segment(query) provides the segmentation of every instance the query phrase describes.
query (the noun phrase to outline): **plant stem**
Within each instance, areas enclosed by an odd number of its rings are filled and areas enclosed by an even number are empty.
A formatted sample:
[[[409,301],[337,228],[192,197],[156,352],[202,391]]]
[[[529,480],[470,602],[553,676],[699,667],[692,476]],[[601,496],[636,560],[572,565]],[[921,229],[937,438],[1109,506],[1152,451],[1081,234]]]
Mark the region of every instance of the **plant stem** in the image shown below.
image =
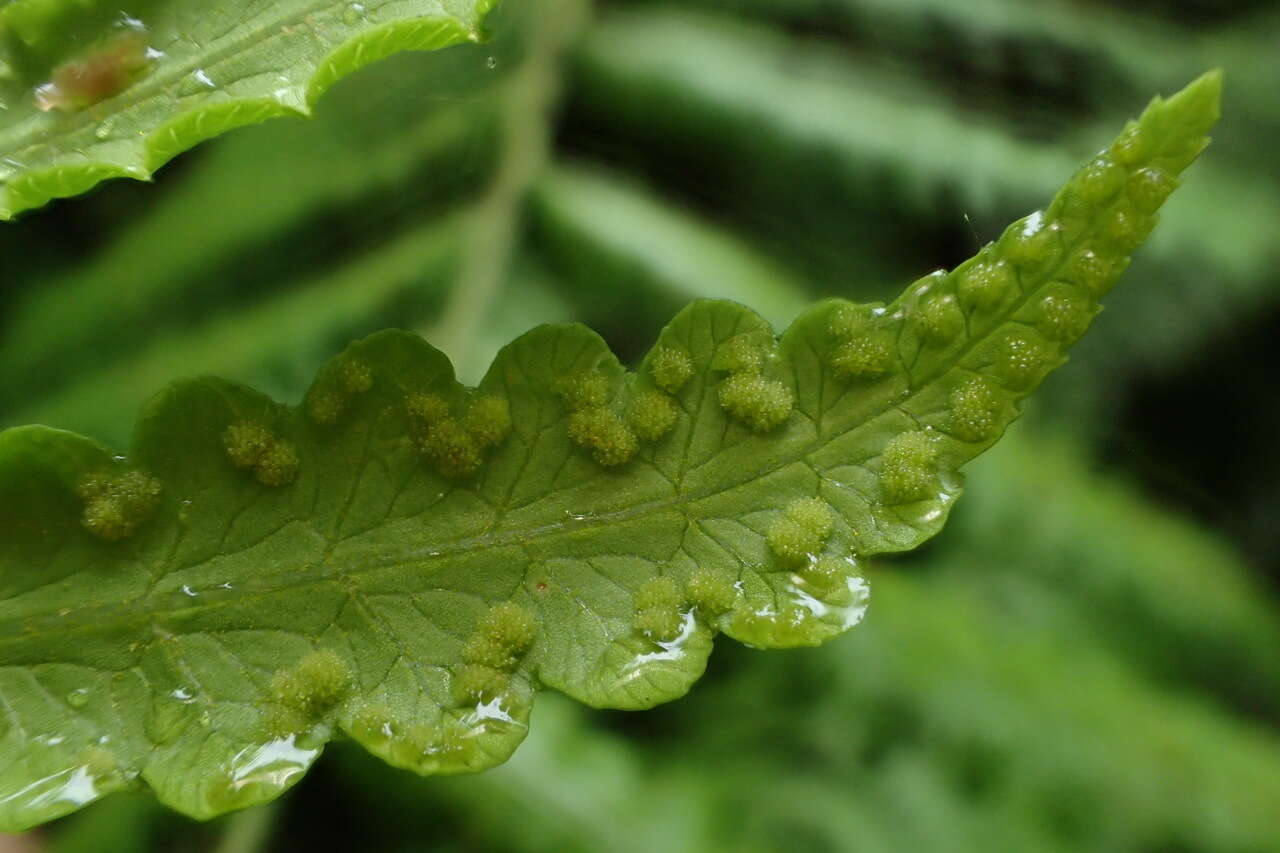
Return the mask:
[[[552,115],[563,89],[562,66],[564,55],[586,23],[590,8],[589,0],[544,0],[530,15],[527,56],[500,93],[502,144],[494,177],[484,194],[470,212],[459,269],[449,298],[440,317],[428,336],[432,343],[451,357],[458,373],[467,376],[473,352],[470,343],[485,318],[505,278],[521,225],[527,192],[549,160],[552,134]]]
[[[214,853],[262,853],[271,837],[275,821],[280,809],[279,802],[276,801],[237,812],[228,819],[225,831]]]

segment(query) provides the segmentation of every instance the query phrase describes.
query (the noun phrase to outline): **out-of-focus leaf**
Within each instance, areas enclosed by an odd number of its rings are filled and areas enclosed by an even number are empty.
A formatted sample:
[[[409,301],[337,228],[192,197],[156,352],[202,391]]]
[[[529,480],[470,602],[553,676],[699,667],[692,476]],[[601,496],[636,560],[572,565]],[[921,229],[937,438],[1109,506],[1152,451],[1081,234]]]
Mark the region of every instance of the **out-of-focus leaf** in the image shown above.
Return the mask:
[[[778,328],[792,321],[808,303],[804,284],[768,258],[757,253],[739,239],[650,194],[623,177],[586,168],[564,166],[549,172],[539,185],[533,199],[540,243],[550,251],[559,270],[572,282],[583,303],[602,316],[625,316],[632,325],[642,318],[651,324],[694,298],[725,298],[748,304]]]
[[[84,432],[105,441],[123,444],[127,440],[136,409],[163,385],[193,373],[215,374],[257,385],[295,400],[330,353],[354,336],[368,334],[393,322],[411,326],[440,304],[456,254],[458,222],[451,220],[413,228],[330,272],[307,278],[249,308],[214,315],[195,328],[182,323],[149,336],[138,353],[96,368],[80,368],[80,376],[55,391],[31,398],[11,416],[18,423],[41,423]]]
[[[144,336],[121,334],[121,328],[163,328],[168,320],[184,327],[201,323],[208,315],[234,310],[240,301],[270,294],[281,282],[306,276],[312,263],[323,272],[333,266],[333,250],[374,251],[403,217],[385,205],[370,209],[370,201],[393,187],[402,187],[393,205],[418,217],[456,201],[489,171],[493,145],[492,117],[481,103],[442,107],[387,90],[404,75],[428,75],[441,70],[437,55],[397,56],[338,86],[319,117],[309,122],[276,122],[219,140],[178,186],[158,195],[143,217],[122,229],[100,256],[34,288],[6,322],[4,347],[0,349],[0,382],[12,399],[82,377],[86,364],[103,366],[149,343]],[[422,117],[387,127],[384,115],[402,108],[422,109]],[[352,205],[363,208],[363,218],[348,217],[341,211]],[[318,246],[315,229],[330,232]]]
[[[1084,453],[1063,441],[1031,440],[1016,432],[970,471],[981,488],[956,520],[946,546],[951,581],[959,586],[987,588],[1009,605],[1008,619],[1037,622],[1043,631],[1051,620],[1064,637],[1086,632],[1170,683],[1196,684],[1232,701],[1241,711],[1280,718],[1280,623],[1268,592],[1256,583],[1238,555],[1216,537],[1142,499],[1130,488],[1091,470]],[[971,564],[964,555],[980,555],[981,564]]]
[[[0,9],[0,40],[8,57],[0,88],[0,220],[56,198],[78,194],[109,177],[145,178],[175,155],[212,136],[275,116],[309,114],[319,96],[340,78],[373,61],[403,50],[434,50],[481,37],[480,27],[494,0],[387,0],[255,3],[250,0],[223,0],[215,5],[194,0],[148,4],[142,18],[130,17],[113,4],[67,0],[16,0]]]

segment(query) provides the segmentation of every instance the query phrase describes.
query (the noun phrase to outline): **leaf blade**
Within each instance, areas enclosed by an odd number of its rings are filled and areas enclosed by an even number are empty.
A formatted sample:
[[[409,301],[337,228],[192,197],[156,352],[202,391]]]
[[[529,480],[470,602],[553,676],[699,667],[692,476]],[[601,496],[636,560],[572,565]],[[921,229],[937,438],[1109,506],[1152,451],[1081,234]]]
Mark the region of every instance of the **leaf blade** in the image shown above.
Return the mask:
[[[962,485],[957,469],[997,440],[1026,397],[1082,333],[1181,170],[1198,155],[1216,115],[1220,75],[1210,73],[1167,102],[1157,99],[1106,153],[1080,171],[1047,208],[1015,224],[974,260],[920,280],[888,308],[829,300],[806,311],[779,340],[762,317],[734,302],[696,301],[670,322],[636,374],[628,373],[598,335],[578,325],[539,327],[503,349],[476,390],[457,383],[447,358],[414,335],[389,330],[357,342],[323,368],[301,406],[288,408],[241,386],[206,377],[176,384],[147,404],[128,459],[74,434],[32,426],[0,435],[0,756],[0,827],[22,829],[142,780],[178,810],[203,818],[271,799],[297,781],[330,738],[345,733],[391,763],[428,774],[473,771],[501,762],[523,739],[536,687],[555,688],[592,705],[640,709],[683,695],[702,672],[716,632],[765,648],[818,644],[858,623],[868,597],[858,560],[915,546],[939,531]]]

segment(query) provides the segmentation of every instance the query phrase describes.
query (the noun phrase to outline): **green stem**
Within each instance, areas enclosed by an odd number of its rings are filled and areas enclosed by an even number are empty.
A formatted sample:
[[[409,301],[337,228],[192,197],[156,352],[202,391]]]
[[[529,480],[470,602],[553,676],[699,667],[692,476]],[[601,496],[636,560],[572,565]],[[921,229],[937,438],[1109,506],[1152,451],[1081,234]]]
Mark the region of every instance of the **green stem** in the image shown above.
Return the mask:
[[[267,849],[267,844],[270,840],[277,816],[280,810],[279,800],[236,813],[227,820],[226,829],[214,853],[259,853]]]
[[[549,160],[552,134],[552,116],[563,88],[562,65],[565,54],[586,23],[590,9],[589,0],[558,0],[543,2],[531,15],[527,57],[500,93],[502,145],[497,170],[487,190],[471,211],[458,274],[442,315],[426,337],[449,356],[464,378],[471,365],[471,342],[486,317],[505,278],[523,218],[526,194]]]

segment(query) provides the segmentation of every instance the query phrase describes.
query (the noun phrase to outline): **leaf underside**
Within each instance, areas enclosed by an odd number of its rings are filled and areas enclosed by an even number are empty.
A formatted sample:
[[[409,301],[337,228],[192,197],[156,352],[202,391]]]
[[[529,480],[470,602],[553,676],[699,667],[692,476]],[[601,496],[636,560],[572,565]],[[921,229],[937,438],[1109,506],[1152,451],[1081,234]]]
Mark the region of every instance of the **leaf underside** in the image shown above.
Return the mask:
[[[128,177],[143,180],[181,151],[229,130],[279,116],[309,114],[317,99],[337,80],[373,61],[404,50],[433,50],[482,38],[481,24],[497,0],[284,0],[280,2],[179,0],[137,0],[127,9],[93,0],[16,0],[0,10],[0,221],[58,198],[80,194],[107,178]]]
[[[75,434],[33,425],[0,433],[0,829],[19,830],[67,813],[111,791],[146,784],[168,805],[200,819],[272,799],[297,781],[331,738],[349,736],[389,762],[424,774],[475,771],[503,762],[523,739],[536,689],[554,688],[594,706],[639,710],[683,695],[702,673],[716,632],[767,649],[818,644],[857,623],[868,599],[862,560],[915,547],[939,531],[962,487],[958,468],[995,442],[1031,392],[1085,330],[1182,172],[1202,150],[1217,114],[1221,78],[1215,71],[1168,100],[1157,99],[1110,147],[1078,172],[1045,210],[1024,218],[956,270],[926,275],[887,308],[829,300],[805,311],[779,339],[761,317],[734,302],[694,302],[669,324],[635,373],[626,371],[596,334],[578,325],[536,328],[506,347],[474,390],[457,384],[447,359],[415,335],[389,330],[355,343],[324,368],[299,407],[284,406],[246,388],[208,377],[175,384],[145,407],[127,458]]]

